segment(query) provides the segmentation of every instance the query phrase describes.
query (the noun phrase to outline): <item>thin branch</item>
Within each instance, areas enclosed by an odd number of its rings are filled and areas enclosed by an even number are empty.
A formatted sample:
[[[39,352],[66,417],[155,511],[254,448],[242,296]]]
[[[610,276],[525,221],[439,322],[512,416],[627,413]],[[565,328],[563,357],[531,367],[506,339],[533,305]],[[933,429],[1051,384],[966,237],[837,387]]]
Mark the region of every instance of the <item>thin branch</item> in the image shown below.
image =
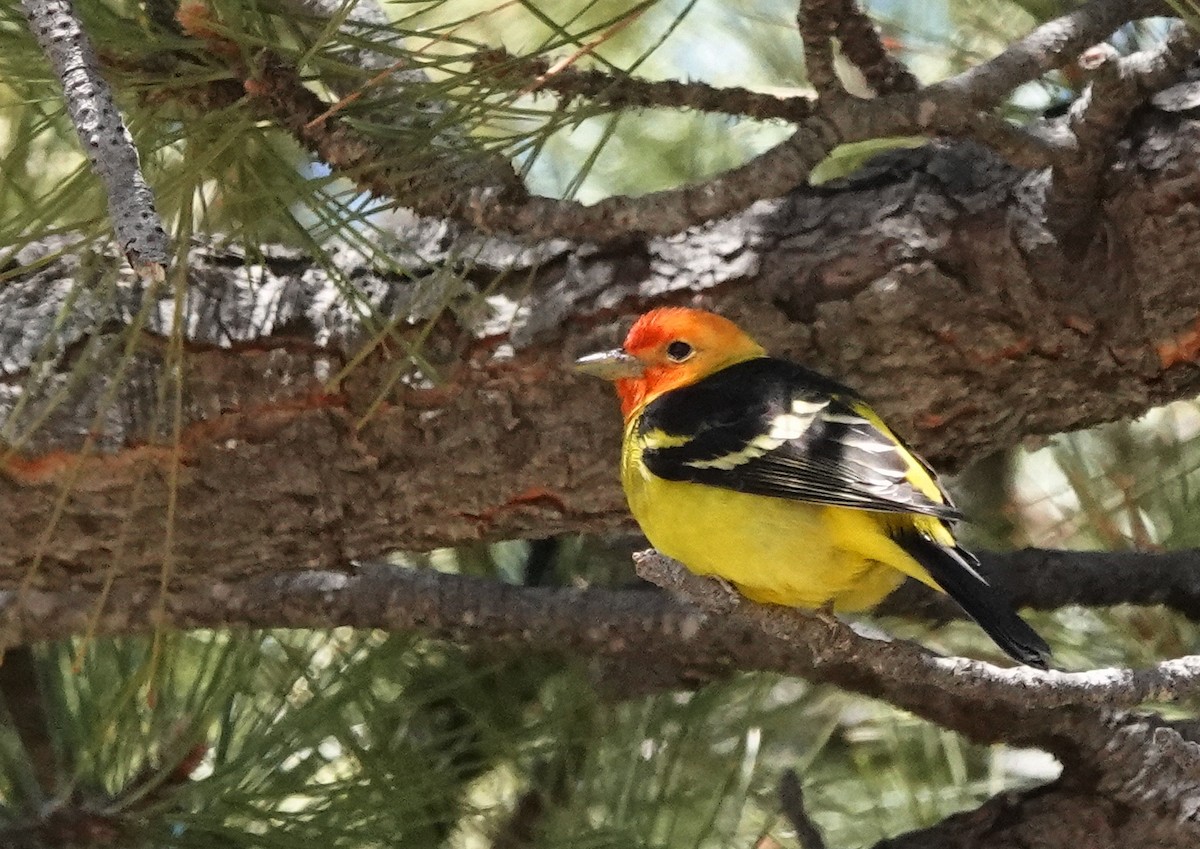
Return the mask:
[[[820,830],[808,815],[804,801],[802,784],[796,772],[789,768],[781,775],[778,792],[782,811],[794,830],[798,841],[803,849],[826,849],[826,843]]]
[[[341,30],[351,39],[362,43],[361,47],[349,47],[337,56],[341,60],[369,75],[393,67],[399,57],[397,47],[399,39],[381,5],[375,0],[349,0],[349,9],[346,0],[286,0],[286,5],[323,21],[342,16]],[[388,82],[388,86],[400,86],[406,83],[429,81],[426,75],[421,69],[403,69],[397,71]]]
[[[879,95],[917,91],[920,87],[919,81],[905,65],[888,51],[881,38],[878,29],[868,14],[853,0],[842,0],[837,16],[835,35],[840,41],[843,55],[862,72],[868,84]]]
[[[803,181],[836,143],[823,122],[801,127],[790,137],[754,159],[707,182],[635,197],[612,197],[591,205],[542,197],[529,197],[520,186],[477,186],[450,182],[438,167],[438,158],[431,151],[428,167],[420,167],[413,153],[403,170],[390,165],[392,157],[378,142],[364,137],[336,118],[313,124],[325,108],[317,96],[303,86],[296,72],[265,53],[254,78],[246,83],[253,104],[291,132],[321,158],[371,192],[396,198],[401,204],[421,214],[459,218],[485,232],[508,231],[533,239],[561,237],[600,242],[637,232],[678,233],[698,223],[723,217],[764,197],[777,196]]]
[[[110,214],[118,241],[130,263],[140,274],[158,266],[157,274],[168,264],[171,246],[154,205],[153,194],[142,174],[136,148],[113,99],[111,90],[99,71],[99,62],[88,38],[68,0],[21,0],[31,30],[62,83],[66,105],[82,145],[94,170],[105,186]]]
[[[543,57],[517,57],[501,49],[480,51],[472,60],[473,69],[488,74],[489,83],[516,91],[549,91],[559,95],[565,100],[580,97],[618,109],[673,108],[742,116],[764,120],[777,119],[799,122],[811,117],[813,100],[804,96],[782,97],[737,87],[718,88],[699,81],[649,80],[611,74],[600,70],[569,67],[550,74],[551,62]]]
[[[835,618],[742,601],[727,615],[706,614],[705,607],[729,607],[728,592],[653,553],[640,557],[639,570],[649,579],[683,594],[692,604],[684,604],[657,593],[519,587],[482,579],[371,565],[358,574],[307,573],[267,579],[214,583],[201,590],[168,596],[159,616],[151,603],[157,589],[150,585],[116,587],[97,623],[97,633],[128,633],[156,627],[330,627],[344,625],[413,632],[464,643],[502,643],[622,663],[635,659],[653,671],[669,670],[679,686],[723,676],[734,670],[764,670],[796,675],[888,701],[979,740],[1046,744],[1046,726],[1028,721],[1031,714],[1069,714],[1072,709],[1118,709],[1195,694],[1200,688],[1200,657],[1183,657],[1140,670],[1106,669],[1075,673],[1000,668],[984,662],[935,656],[913,644],[865,637]],[[14,592],[0,597],[0,623],[13,642],[60,637],[85,630],[97,596],[93,591],[52,594],[29,591],[19,605]]]
[[[981,573],[1020,607],[1051,611],[1066,606],[1161,605],[1200,621],[1200,549],[1165,552],[1108,552],[1025,549],[1011,552],[978,552]],[[360,607],[359,594],[368,585],[407,594],[425,579],[415,572],[373,572],[357,575],[317,572],[302,573],[262,583],[256,580],[215,584],[202,591],[177,590],[172,597],[168,623],[175,627],[218,627],[225,621],[234,626],[289,627],[332,627],[344,624],[404,628],[410,624],[402,612]],[[83,632],[98,593],[82,591],[63,593],[44,592],[19,609],[11,595],[0,593],[0,618],[17,627],[17,642],[59,639]],[[961,609],[946,597],[912,581],[895,592],[874,611],[878,614],[939,623],[964,617]],[[581,594],[564,590],[563,604],[605,607],[620,611],[634,603],[636,615],[652,620],[695,612],[677,607],[656,593],[591,590]],[[99,623],[101,634],[120,634],[144,631],[152,627],[149,612],[137,609],[142,586],[127,582],[113,589],[111,606]],[[508,593],[505,587],[488,583],[477,588],[453,586],[453,593]],[[337,604],[327,609],[312,608],[317,590],[336,592]],[[725,611],[734,609],[727,592],[709,599],[709,606]],[[233,599],[228,606],[216,603],[225,597]]]
[[[457,218],[484,232],[510,232],[534,239],[561,237],[601,243],[632,233],[675,234],[704,221],[721,218],[764,198],[775,197],[804,182],[811,171],[837,144],[898,135],[958,136],[979,139],[1019,166],[1034,168],[1050,164],[1060,152],[1056,140],[1035,130],[1021,129],[977,109],[1003,96],[992,90],[1001,85],[1016,86],[1061,61],[1053,52],[1089,38],[1091,44],[1122,22],[1160,9],[1158,3],[1138,2],[1123,4],[1095,0],[1087,6],[1039,29],[1000,56],[976,70],[918,92],[905,92],[908,82],[896,82],[897,92],[869,101],[831,97],[816,116],[807,100],[787,99],[769,111],[799,124],[793,136],[747,163],[706,182],[636,197],[612,197],[592,205],[528,195],[519,183],[447,179],[442,151],[409,152],[401,169],[389,164],[394,158],[381,143],[328,116],[325,104],[303,85],[297,73],[266,53],[261,56],[258,69],[244,85],[262,114],[280,124],[336,170],[377,194],[391,197],[421,215]],[[824,55],[815,45],[836,34],[843,0],[818,0],[806,7],[809,53]],[[886,70],[885,52],[864,46],[866,19],[846,18],[858,58],[869,66],[872,54],[880,65],[876,76],[900,79],[894,69]],[[562,76],[564,93],[576,84],[597,93],[604,82],[584,71]],[[623,96],[650,101],[664,100],[666,90],[632,86]],[[713,105],[717,97],[692,88],[676,90],[677,95]],[[765,101],[757,100],[752,107],[766,113]],[[818,57],[816,76],[824,73]]]
[[[1122,604],[1141,605],[1163,605],[1194,620],[1200,620],[1200,551],[1193,549],[1161,552],[1145,551],[1107,552],[1024,549],[1010,552],[979,552],[981,573],[1010,597],[1016,606],[1038,610],[1055,610],[1066,606],[1103,607]],[[947,598],[914,582],[903,586],[877,609],[877,613],[929,619],[936,621],[963,617],[961,610]]]
[[[805,73],[809,83],[815,88],[819,100],[828,101],[846,97],[847,93],[835,69],[833,57],[833,38],[838,28],[839,17],[842,11],[843,0],[801,0],[797,22],[803,46]]]
[[[926,89],[932,96],[945,92],[964,97],[975,107],[994,106],[1016,88],[1072,61],[1087,48],[1105,39],[1120,27],[1131,21],[1153,16],[1173,14],[1169,5],[1161,0],[1090,0],[1066,14],[1042,25],[1010,45],[996,57]]]
[[[898,94],[870,100],[844,99],[823,107],[823,114],[843,143],[892,136],[920,135],[972,139],[988,146],[1010,163],[1022,168],[1035,169],[1049,166],[1061,152],[1058,138],[1037,126],[1020,128],[998,116],[979,111],[958,95],[931,95],[928,88],[914,93]]]
[[[511,186],[518,182],[508,158],[486,150],[458,123],[443,121],[449,106],[441,100],[413,97],[412,90],[430,82],[425,70],[414,65],[378,0],[350,0],[350,8],[346,9],[347,0],[286,0],[290,6],[324,21],[345,14],[340,28],[348,40],[362,43],[360,47],[349,47],[337,54],[337,58],[359,72],[343,75],[329,74],[331,88],[343,98],[314,120],[322,120],[361,98],[383,97],[386,111],[375,118],[401,130],[431,132],[428,128],[436,123],[438,127],[428,145],[439,153],[441,179],[459,185],[470,184]],[[409,105],[403,109],[396,109],[396,98]]]
[[[843,57],[861,71],[868,85],[879,95],[912,92],[920,88],[919,81],[902,63],[887,51],[871,18],[854,0],[801,0],[798,23],[804,51],[806,74],[821,98],[828,100],[844,98],[847,93],[836,71],[833,58],[833,38],[838,39]]]
[[[742,601],[734,610],[721,618],[759,631],[760,639],[791,645],[792,673],[888,701],[942,725],[973,736],[992,734],[961,713],[966,705],[988,706],[991,721],[1002,727],[1005,713],[1013,720],[1030,711],[1050,711],[1071,708],[1128,709],[1150,700],[1170,700],[1200,692],[1200,655],[1168,660],[1142,670],[1104,669],[1075,673],[1014,668],[1003,669],[981,661],[935,656],[908,642],[877,640],[859,635],[850,626],[829,615]],[[727,607],[727,592],[712,580],[694,575],[675,562],[650,550],[635,557],[640,575],[704,609]],[[1044,736],[1037,729],[1022,730],[1009,727],[1006,731],[1033,743]]]

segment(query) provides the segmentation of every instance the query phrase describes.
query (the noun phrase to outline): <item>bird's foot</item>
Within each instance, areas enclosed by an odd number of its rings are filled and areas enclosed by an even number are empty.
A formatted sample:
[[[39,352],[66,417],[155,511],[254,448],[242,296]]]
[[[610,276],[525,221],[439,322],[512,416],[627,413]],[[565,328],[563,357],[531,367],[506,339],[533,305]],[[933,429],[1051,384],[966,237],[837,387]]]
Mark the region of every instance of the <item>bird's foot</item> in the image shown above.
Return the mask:
[[[706,577],[713,591],[707,594],[706,604],[714,613],[727,614],[733,611],[740,604],[743,597],[734,584],[723,578],[711,575]]]
[[[835,614],[834,609],[834,600],[829,600],[814,610],[816,617],[829,624],[838,624],[840,621]]]

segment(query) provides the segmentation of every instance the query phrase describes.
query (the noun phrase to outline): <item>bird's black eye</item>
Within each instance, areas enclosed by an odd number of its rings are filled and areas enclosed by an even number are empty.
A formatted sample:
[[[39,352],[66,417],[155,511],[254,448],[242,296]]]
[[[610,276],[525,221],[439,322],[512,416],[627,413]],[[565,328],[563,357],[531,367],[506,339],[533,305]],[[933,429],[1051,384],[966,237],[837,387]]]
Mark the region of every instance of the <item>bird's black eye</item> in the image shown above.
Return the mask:
[[[666,350],[667,357],[674,362],[680,363],[686,360],[693,354],[694,350],[690,344],[680,340],[672,341],[667,347]]]

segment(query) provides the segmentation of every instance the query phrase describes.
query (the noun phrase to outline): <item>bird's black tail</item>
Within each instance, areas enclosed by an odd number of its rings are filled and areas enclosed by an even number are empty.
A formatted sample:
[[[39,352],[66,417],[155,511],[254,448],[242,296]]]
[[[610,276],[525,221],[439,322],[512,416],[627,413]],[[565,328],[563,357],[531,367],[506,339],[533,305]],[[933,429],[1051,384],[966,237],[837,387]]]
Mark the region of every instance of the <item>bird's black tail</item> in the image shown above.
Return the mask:
[[[948,548],[916,531],[905,531],[895,535],[895,541],[927,570],[934,579],[1010,658],[1029,666],[1045,670],[1051,650],[1048,645],[1013,609],[1009,600],[1003,592],[987,582],[977,570],[978,561],[971,553],[959,548]]]

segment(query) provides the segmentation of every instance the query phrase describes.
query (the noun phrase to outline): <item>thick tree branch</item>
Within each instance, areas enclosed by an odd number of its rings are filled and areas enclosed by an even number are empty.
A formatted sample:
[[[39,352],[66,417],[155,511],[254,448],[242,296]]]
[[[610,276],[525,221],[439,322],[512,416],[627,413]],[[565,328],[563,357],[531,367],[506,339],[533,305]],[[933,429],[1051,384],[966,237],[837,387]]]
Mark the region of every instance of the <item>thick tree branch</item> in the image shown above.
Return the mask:
[[[263,260],[198,246],[190,254],[182,475],[177,498],[177,581],[234,579],[304,566],[323,570],[388,550],[631,526],[615,477],[620,419],[609,387],[574,377],[566,366],[574,355],[618,343],[627,321],[651,303],[702,303],[741,322],[775,353],[808,363],[856,386],[941,470],[1034,435],[1137,415],[1154,404],[1200,393],[1197,290],[1192,281],[1200,253],[1183,196],[1200,191],[1200,123],[1144,109],[1127,134],[1107,201],[1116,237],[1129,253],[1113,278],[1069,277],[1091,300],[1061,294],[1060,266],[1044,265],[1040,185],[974,146],[947,146],[887,155],[846,182],[794,192],[789,198],[669,239],[632,239],[610,249],[552,241],[535,247],[460,235],[442,222],[416,222],[405,235],[413,258],[404,276],[373,268],[352,251],[331,255],[337,274],[295,251],[266,248]],[[7,542],[0,554],[0,586],[13,586],[38,555],[45,589],[98,586],[109,567],[130,578],[157,576],[167,490],[159,471],[168,460],[154,414],[171,306],[157,303],[113,405],[101,417],[126,331],[148,291],[132,282],[98,285],[105,267],[54,241],[31,246],[15,258],[31,270],[11,274],[0,292],[0,359],[11,391],[0,398],[8,452],[0,479],[0,518]],[[475,257],[453,307],[459,323],[441,317],[421,343],[440,371],[437,386],[398,383],[404,365],[388,355],[422,334],[437,270],[463,256]],[[329,379],[389,322],[392,334],[335,384]],[[70,494],[53,535],[44,531],[65,486]],[[96,456],[78,455],[95,420]]]

